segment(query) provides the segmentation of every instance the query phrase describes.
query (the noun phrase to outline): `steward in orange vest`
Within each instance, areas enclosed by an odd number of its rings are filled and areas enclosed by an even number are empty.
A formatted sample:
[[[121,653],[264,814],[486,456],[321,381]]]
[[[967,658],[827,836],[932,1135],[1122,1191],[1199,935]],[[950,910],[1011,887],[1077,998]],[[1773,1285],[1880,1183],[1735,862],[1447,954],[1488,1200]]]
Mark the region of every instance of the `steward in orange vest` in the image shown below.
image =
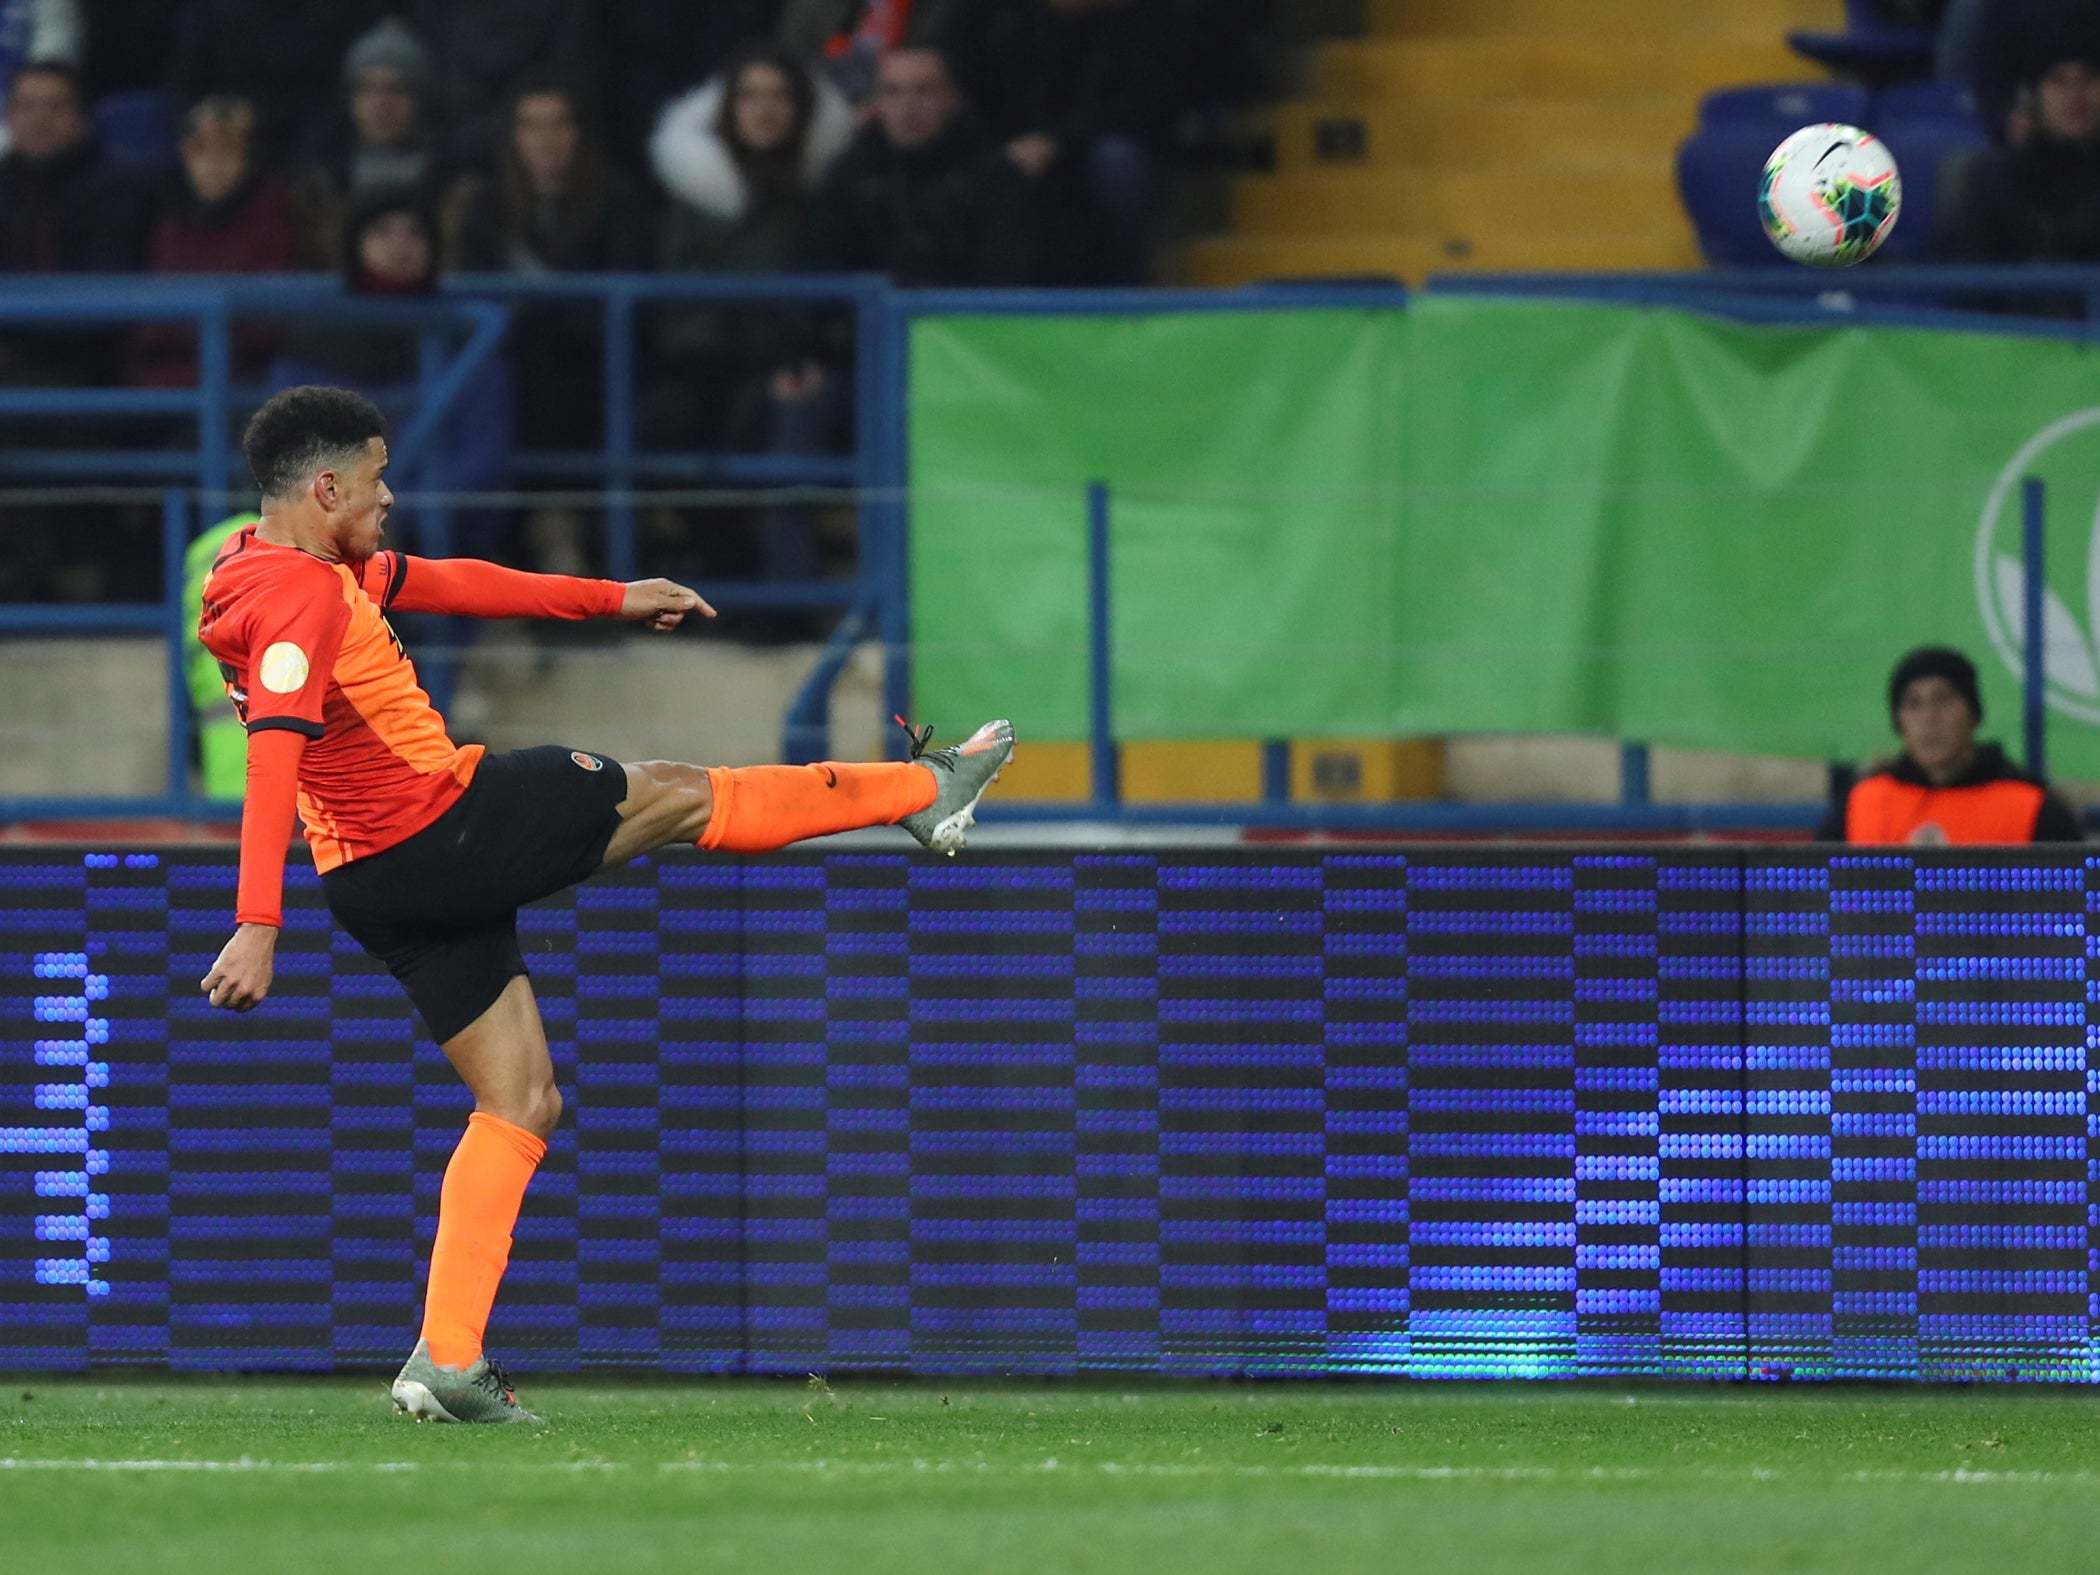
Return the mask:
[[[1974,665],[1960,652],[1944,647],[1924,647],[1907,654],[1893,672],[1888,690],[1892,719],[1905,748],[1902,754],[1858,781],[1819,829],[1818,840],[1870,844],[1953,845],[2083,841],[2077,817],[2043,782],[2015,768],[1998,745],[1974,742],[1983,714]]]

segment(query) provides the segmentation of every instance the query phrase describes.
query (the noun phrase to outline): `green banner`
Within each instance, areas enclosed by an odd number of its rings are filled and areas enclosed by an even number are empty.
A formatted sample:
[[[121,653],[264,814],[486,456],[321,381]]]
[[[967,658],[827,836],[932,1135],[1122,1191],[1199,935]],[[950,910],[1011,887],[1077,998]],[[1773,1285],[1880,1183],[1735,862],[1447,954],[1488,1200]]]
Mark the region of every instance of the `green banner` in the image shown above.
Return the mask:
[[[1675,311],[1427,296],[1404,311],[920,319],[913,332],[910,402],[915,705],[948,725],[1009,714],[1025,736],[1076,740],[1087,735],[1086,483],[1112,488],[1113,729],[1123,739],[1567,731],[1750,753],[1848,759],[1888,747],[1884,676],[1902,649],[1928,640],[1965,646],[1981,669],[1993,731],[2018,744],[2022,588],[2019,479],[2047,483],[2047,619],[2052,771],[2100,779],[2100,364],[2088,347],[2059,339],[1913,329],[1752,327]]]

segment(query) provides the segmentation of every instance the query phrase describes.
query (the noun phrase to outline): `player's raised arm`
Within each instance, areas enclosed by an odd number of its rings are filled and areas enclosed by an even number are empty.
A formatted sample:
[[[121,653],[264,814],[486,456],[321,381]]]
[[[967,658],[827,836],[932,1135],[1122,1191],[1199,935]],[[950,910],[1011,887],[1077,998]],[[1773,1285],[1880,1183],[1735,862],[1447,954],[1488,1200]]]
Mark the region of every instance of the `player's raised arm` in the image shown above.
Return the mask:
[[[690,589],[659,578],[625,584],[608,580],[523,572],[476,559],[431,559],[385,551],[374,556],[361,569],[364,588],[386,611],[429,612],[484,618],[537,618],[561,620],[613,618],[642,623],[660,631],[676,628],[690,612],[712,617],[715,610]]]

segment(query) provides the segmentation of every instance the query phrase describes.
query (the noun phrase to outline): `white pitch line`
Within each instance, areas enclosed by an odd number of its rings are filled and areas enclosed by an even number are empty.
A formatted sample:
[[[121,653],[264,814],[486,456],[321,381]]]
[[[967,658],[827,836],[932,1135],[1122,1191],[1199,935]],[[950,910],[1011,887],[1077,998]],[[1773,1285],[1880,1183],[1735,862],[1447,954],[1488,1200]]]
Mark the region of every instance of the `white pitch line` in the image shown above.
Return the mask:
[[[1696,1480],[1721,1483],[1780,1482],[1805,1478],[1854,1484],[2017,1485],[2090,1485],[2100,1481],[2100,1472],[1955,1468],[1933,1471],[1863,1469],[1828,1477],[1811,1472],[1759,1468],[1674,1470],[1642,1466],[1571,1468],[1547,1466],[1485,1466],[1449,1464],[1311,1463],[1292,1465],[1104,1461],[1067,1465],[1054,1458],[1007,1467],[983,1460],[835,1460],[822,1458],[792,1461],[674,1460],[654,1463],[661,1473],[743,1473],[854,1477],[907,1475],[1040,1476],[1078,1472],[1118,1478],[1161,1479],[1282,1479],[1407,1482],[1582,1483]],[[486,1460],[381,1461],[274,1461],[266,1459],[135,1459],[0,1457],[0,1471],[139,1474],[160,1473],[398,1473],[434,1469],[487,1470]],[[503,1463],[502,1469],[566,1473],[621,1473],[650,1467],[645,1463],[618,1461],[516,1461]]]

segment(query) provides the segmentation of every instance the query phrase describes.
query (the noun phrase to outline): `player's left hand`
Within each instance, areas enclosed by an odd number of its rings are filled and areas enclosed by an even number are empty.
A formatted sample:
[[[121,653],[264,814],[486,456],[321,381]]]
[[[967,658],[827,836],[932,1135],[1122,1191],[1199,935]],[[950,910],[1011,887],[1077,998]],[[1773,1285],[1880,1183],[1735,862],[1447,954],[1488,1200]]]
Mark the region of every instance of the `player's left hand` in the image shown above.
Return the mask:
[[[716,617],[716,610],[694,591],[669,580],[660,578],[630,582],[625,587],[625,596],[619,616],[626,621],[642,623],[656,632],[667,632],[677,628],[688,614],[696,612],[705,617]]]

